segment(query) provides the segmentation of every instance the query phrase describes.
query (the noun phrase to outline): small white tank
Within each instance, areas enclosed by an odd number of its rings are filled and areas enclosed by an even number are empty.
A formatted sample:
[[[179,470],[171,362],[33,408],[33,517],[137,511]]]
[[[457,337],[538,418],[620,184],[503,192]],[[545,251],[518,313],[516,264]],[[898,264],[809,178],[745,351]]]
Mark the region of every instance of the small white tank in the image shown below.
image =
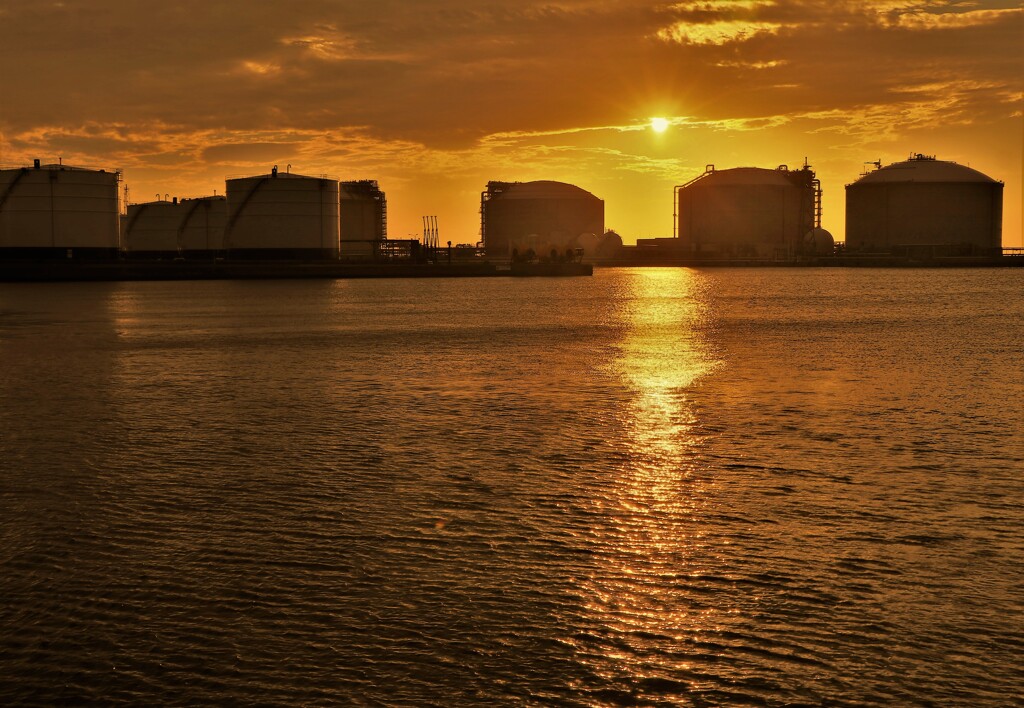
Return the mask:
[[[123,226],[123,247],[130,258],[212,258],[223,249],[223,236],[227,217],[226,198],[221,195],[202,198],[152,202],[129,205]]]
[[[271,174],[227,180],[227,221],[225,229],[225,251],[228,258],[283,259],[293,260],[338,259],[340,246],[339,183],[335,180],[278,172],[275,167]]]
[[[33,167],[0,170],[0,256],[11,257],[93,259],[117,259],[119,249],[118,172],[88,169],[58,164],[40,165],[38,159]]]
[[[186,199],[179,202],[184,212],[178,233],[179,244],[185,257],[197,256],[208,257],[224,250],[224,236],[227,219],[227,202],[225,196],[208,196],[194,199]]]

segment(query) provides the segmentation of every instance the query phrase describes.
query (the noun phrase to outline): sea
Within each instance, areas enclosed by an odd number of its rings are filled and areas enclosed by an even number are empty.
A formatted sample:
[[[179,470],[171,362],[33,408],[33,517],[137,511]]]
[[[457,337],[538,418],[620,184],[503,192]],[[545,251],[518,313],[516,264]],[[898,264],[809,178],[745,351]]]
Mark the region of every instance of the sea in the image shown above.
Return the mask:
[[[1024,269],[613,268],[580,278],[525,278],[0,284],[0,705],[486,706],[1022,706],[1024,639]]]

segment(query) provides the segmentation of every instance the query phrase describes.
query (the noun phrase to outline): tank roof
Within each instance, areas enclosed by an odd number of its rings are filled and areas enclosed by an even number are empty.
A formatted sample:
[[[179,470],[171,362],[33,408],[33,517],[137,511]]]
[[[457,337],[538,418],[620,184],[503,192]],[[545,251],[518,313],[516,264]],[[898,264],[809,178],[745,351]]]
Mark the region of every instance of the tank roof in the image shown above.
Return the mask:
[[[68,164],[54,163],[42,164],[38,166],[30,165],[19,167],[15,167],[3,166],[0,170],[7,172],[11,171],[32,170],[69,171],[82,172],[88,172],[112,174],[117,174],[119,170],[110,170],[99,168],[94,168],[74,166]]]
[[[225,195],[208,195],[210,196],[190,197],[181,197],[174,200],[168,199],[159,199],[143,202],[131,202],[126,206],[142,206],[159,205],[178,206],[197,201],[226,201]]]
[[[544,180],[525,182],[488,182],[488,191],[492,193],[494,198],[499,196],[503,199],[553,199],[557,198],[566,199],[578,198],[597,199],[595,195],[581,188],[571,184],[561,182]]]
[[[793,186],[793,182],[785,175],[790,173],[786,170],[751,167],[740,167],[720,170],[710,170],[693,182],[693,186],[740,185],[776,185]]]
[[[316,180],[337,181],[325,176],[310,176],[287,172],[271,172],[271,173],[259,175],[240,175],[230,176],[226,178],[227,182],[242,180],[265,179],[291,179]]]
[[[376,198],[384,194],[376,180],[355,180],[353,181],[342,181],[339,185],[339,189],[343,196],[350,196]]]
[[[918,154],[905,161],[890,164],[875,170],[861,177],[854,184],[905,182],[958,183],[969,182],[997,183],[997,181],[972,168],[950,161],[944,161],[928,156]]]

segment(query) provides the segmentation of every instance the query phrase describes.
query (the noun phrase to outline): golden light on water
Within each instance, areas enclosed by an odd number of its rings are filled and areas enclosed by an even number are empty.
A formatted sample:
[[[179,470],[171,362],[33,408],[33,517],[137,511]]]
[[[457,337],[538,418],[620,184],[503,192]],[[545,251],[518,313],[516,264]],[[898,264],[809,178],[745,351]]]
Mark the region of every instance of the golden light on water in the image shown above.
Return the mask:
[[[620,314],[625,334],[611,368],[628,393],[629,401],[621,418],[625,457],[619,474],[600,503],[610,520],[600,544],[612,549],[584,585],[587,599],[585,606],[591,621],[635,647],[628,651],[613,650],[588,658],[599,675],[625,672],[638,676],[656,675],[657,667],[635,661],[637,656],[651,655],[649,644],[686,636],[715,627],[720,619],[714,611],[684,608],[674,596],[674,576],[705,572],[707,551],[702,518],[708,515],[709,483],[700,474],[697,452],[702,444],[698,413],[691,401],[691,389],[719,366],[706,333],[707,306],[704,294],[708,277],[689,269],[635,269]]]
[[[634,393],[630,430],[635,459],[656,478],[665,472],[671,476],[678,472],[682,453],[696,443],[690,432],[695,420],[688,402],[686,389],[715,367],[700,326],[705,314],[701,293],[702,276],[691,270],[665,268],[637,271],[634,302],[638,307],[627,313],[629,334],[623,345],[623,355],[619,362],[621,376]],[[651,489],[656,479],[646,479],[644,486]]]

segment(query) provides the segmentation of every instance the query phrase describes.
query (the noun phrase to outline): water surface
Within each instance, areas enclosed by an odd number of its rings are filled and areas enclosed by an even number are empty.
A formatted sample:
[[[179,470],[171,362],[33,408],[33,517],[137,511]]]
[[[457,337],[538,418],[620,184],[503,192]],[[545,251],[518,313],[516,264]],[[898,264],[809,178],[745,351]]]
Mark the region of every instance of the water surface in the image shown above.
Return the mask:
[[[479,705],[1007,705],[1024,693],[1019,657],[1024,649],[1024,274],[1012,270],[610,269],[589,278],[0,285],[0,703]]]

